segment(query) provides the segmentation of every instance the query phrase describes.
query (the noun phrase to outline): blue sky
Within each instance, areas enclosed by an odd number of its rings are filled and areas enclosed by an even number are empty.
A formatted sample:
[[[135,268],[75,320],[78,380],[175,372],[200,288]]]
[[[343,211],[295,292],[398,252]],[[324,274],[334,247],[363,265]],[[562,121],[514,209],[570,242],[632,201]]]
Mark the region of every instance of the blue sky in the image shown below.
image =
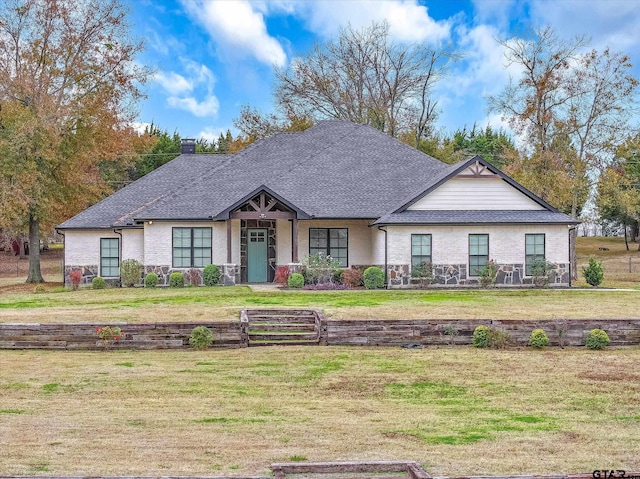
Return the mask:
[[[364,26],[374,21],[388,20],[392,34],[398,42],[426,42],[435,47],[448,43],[466,56],[452,68],[451,75],[443,80],[435,93],[441,113],[436,125],[446,132],[474,124],[504,127],[499,115],[487,115],[485,96],[500,92],[514,71],[505,68],[503,52],[495,39],[516,37],[534,26],[551,24],[564,38],[584,34],[590,36],[592,47],[601,50],[608,46],[615,51],[623,51],[631,56],[636,76],[640,78],[640,0],[522,0],[375,0],[371,1],[309,0],[129,0],[134,35],[145,40],[146,50],[137,60],[155,69],[157,73],[146,87],[147,99],[140,103],[139,124],[153,123],[172,133],[175,129],[183,136],[212,139],[229,129],[236,134],[232,124],[242,105],[249,104],[265,112],[272,111],[273,65],[284,66],[310,49],[316,41],[321,42],[335,36],[341,25]]]

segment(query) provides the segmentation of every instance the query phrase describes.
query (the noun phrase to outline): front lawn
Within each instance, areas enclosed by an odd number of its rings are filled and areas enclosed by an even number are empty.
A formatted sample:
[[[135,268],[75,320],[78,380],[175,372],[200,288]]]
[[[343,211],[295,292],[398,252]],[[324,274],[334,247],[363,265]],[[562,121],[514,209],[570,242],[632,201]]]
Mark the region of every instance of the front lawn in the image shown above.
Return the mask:
[[[444,476],[575,472],[588,473],[596,469],[640,470],[640,371],[640,348],[591,351],[584,349],[494,351],[463,347],[426,349],[321,347],[312,348],[276,347],[217,351],[130,351],[90,352],[0,351],[0,475],[96,476],[101,475],[267,475],[269,463],[296,460],[418,460],[431,475]]]
[[[146,322],[187,320],[194,321],[237,320],[239,308],[320,308],[329,319],[427,319],[431,318],[454,319],[461,318],[534,319],[585,318],[637,318],[640,304],[640,291],[580,290],[409,290],[294,291],[288,290],[254,291],[249,287],[228,287],[168,289],[121,288],[102,290],[83,289],[75,292],[67,291],[32,294],[11,294],[0,297],[0,322],[82,322],[105,321]]]

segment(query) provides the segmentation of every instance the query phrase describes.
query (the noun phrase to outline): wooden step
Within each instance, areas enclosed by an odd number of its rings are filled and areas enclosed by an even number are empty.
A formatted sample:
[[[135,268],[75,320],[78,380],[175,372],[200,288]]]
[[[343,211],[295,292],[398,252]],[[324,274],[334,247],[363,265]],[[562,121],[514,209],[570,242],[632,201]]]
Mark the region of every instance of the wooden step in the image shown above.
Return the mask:
[[[286,322],[309,323],[315,323],[315,316],[303,315],[298,316],[294,315],[279,316],[265,315],[249,315],[248,318],[249,322],[281,322],[286,323]]]
[[[315,331],[315,323],[255,323],[249,322],[249,331],[255,330],[266,331],[299,331],[304,332],[311,331]]]
[[[317,333],[295,332],[260,332],[258,333],[249,331],[249,341],[287,341],[291,340],[300,341],[300,340],[307,341],[318,341],[319,339]]]
[[[281,340],[277,341],[273,340],[250,340],[249,345],[250,347],[259,346],[318,346],[319,343],[318,340],[311,341],[311,340],[306,341],[292,340]]]

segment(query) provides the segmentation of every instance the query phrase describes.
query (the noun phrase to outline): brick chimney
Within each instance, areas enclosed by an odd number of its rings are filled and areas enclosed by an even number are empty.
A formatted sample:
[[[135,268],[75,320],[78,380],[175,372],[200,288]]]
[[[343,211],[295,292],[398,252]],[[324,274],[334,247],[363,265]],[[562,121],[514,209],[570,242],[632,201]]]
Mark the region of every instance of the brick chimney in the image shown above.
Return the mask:
[[[194,139],[188,138],[184,138],[182,139],[181,140],[181,153],[184,154],[195,154],[196,144],[196,140]]]

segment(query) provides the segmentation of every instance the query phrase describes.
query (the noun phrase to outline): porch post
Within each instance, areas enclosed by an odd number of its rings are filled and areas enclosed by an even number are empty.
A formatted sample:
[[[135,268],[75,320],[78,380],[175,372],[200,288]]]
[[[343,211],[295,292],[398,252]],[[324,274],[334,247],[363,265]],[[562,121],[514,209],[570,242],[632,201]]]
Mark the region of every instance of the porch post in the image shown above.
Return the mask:
[[[226,220],[227,232],[227,263],[232,263],[232,222],[231,218],[230,218]]]
[[[292,262],[295,263],[299,262],[298,257],[298,220],[295,216],[292,220]]]

